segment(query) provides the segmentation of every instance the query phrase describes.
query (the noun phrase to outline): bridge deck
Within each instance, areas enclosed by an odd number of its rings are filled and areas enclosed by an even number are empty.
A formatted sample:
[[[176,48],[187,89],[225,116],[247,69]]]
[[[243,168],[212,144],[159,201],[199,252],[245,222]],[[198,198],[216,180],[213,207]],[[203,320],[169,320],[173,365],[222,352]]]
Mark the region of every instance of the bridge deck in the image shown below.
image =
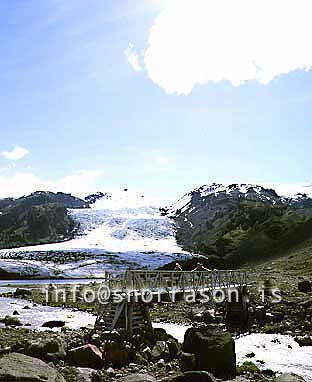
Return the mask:
[[[95,325],[96,328],[101,328],[105,330],[112,330],[116,328],[123,328],[131,332],[135,329],[151,327],[151,323],[148,306],[142,297],[147,293],[152,297],[149,303],[155,302],[159,302],[167,297],[171,298],[174,293],[184,297],[189,293],[202,291],[209,292],[219,289],[242,288],[247,285],[247,272],[228,270],[198,271],[165,271],[129,270],[122,274],[108,274],[104,281],[111,291],[115,290],[122,293],[122,299],[117,303],[112,297],[100,306]],[[134,299],[135,295],[139,295],[144,303],[136,304]],[[179,299],[174,298],[172,302],[179,301]],[[129,300],[126,298],[130,296]]]
[[[200,271],[168,271],[130,270],[122,274],[109,274],[105,280],[111,290],[121,290],[129,292],[140,292],[146,290],[154,292],[167,293],[171,291],[193,291],[206,290],[225,289],[235,287],[241,288],[246,285],[248,281],[246,272],[238,270],[222,270]]]

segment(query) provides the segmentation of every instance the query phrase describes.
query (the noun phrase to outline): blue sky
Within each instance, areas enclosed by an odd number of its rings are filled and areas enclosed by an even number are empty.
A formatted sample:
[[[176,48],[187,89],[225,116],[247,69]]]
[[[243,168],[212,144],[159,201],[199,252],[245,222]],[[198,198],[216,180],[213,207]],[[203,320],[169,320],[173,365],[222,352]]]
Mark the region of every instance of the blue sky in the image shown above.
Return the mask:
[[[212,182],[252,182],[264,184],[307,184],[311,183],[312,101],[312,72],[299,67],[284,74],[275,73],[267,82],[246,78],[237,86],[230,77],[217,82],[194,80],[191,89],[186,90],[177,78],[173,88],[163,85],[168,78],[164,75],[158,80],[157,65],[151,66],[144,55],[150,43],[149,37],[158,15],[166,7],[163,2],[143,0],[138,1],[62,0],[13,0],[0,3],[0,112],[1,116],[0,165],[0,196],[23,194],[38,188],[58,189],[76,193],[124,187],[137,190],[152,196],[175,197],[197,186]],[[137,59],[138,67],[134,69],[128,60],[131,55]],[[15,154],[11,152],[17,146],[26,150]],[[132,44],[128,57],[124,52]],[[154,48],[153,57],[159,52]],[[193,60],[186,67],[192,68]],[[202,69],[195,67],[193,73]],[[174,70],[179,71],[179,63]]]

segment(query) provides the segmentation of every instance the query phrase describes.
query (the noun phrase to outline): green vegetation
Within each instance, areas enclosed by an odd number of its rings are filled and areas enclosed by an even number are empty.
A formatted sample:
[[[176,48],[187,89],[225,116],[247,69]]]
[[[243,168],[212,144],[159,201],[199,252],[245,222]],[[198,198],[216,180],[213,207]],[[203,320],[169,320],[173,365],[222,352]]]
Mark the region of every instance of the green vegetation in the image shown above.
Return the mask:
[[[0,248],[9,248],[37,244],[61,241],[71,236],[76,225],[66,211],[68,207],[74,205],[80,206],[80,200],[65,194],[41,193],[35,193],[28,196],[17,199],[6,199],[0,200],[1,204],[0,226]]]
[[[251,374],[259,373],[260,371],[258,367],[252,362],[248,361],[247,361],[242,364],[243,365],[238,366],[236,370],[237,370],[237,375],[241,375],[247,373],[253,373]]]
[[[22,326],[22,324],[18,318],[7,315],[6,317],[5,315],[5,318],[0,320],[0,322],[5,324],[7,326]]]
[[[209,220],[209,224],[203,224],[203,215],[200,222],[193,222],[194,228],[191,232],[184,230],[183,225],[177,232],[177,241],[190,251],[204,255],[208,258],[211,265],[219,267],[236,267],[248,263],[260,262],[277,255],[285,250],[294,246],[312,236],[312,219],[309,215],[305,216],[301,211],[291,209],[287,204],[272,204],[249,200],[240,200],[228,205],[216,214]],[[186,233],[191,238],[191,242],[186,242],[185,237]]]

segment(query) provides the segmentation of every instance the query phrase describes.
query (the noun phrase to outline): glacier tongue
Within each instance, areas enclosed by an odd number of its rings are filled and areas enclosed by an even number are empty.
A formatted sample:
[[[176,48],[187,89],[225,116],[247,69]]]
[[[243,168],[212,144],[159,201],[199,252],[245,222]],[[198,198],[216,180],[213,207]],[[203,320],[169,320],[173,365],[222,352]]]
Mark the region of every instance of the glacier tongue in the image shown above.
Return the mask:
[[[145,250],[152,251],[181,252],[175,241],[173,223],[167,218],[161,216],[157,208],[150,207],[146,208],[141,207],[135,209],[105,210],[71,210],[71,214],[74,220],[80,222],[80,232],[81,236],[62,245],[68,245],[73,249],[72,245],[88,248],[97,247],[114,252],[120,252],[130,250],[136,250],[140,251]]]
[[[172,221],[166,217],[162,216],[158,208],[140,195],[130,194],[127,190],[113,196],[102,198],[95,202],[90,209],[75,209],[69,210],[70,215],[79,225],[78,235],[73,239],[65,242],[24,247],[0,251],[0,268],[9,271],[19,269],[23,272],[30,273],[32,272],[43,276],[48,274],[52,276],[59,275],[75,277],[100,276],[106,270],[122,270],[128,268],[154,268],[165,264],[179,258],[183,258],[188,255],[176,243],[174,226]]]

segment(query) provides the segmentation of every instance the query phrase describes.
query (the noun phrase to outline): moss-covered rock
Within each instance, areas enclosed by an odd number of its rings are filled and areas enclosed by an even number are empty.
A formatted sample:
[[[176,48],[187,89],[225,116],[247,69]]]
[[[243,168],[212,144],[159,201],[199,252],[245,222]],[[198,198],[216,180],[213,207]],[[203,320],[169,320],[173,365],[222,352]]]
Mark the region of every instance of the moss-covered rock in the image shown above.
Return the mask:
[[[252,362],[250,361],[245,361],[242,365],[238,366],[237,366],[236,370],[238,375],[241,375],[246,373],[255,374],[260,372],[259,368]]]
[[[13,317],[8,315],[6,316],[4,317],[6,318],[1,319],[0,322],[4,323],[7,326],[22,326],[22,324],[20,320],[16,317]]]

